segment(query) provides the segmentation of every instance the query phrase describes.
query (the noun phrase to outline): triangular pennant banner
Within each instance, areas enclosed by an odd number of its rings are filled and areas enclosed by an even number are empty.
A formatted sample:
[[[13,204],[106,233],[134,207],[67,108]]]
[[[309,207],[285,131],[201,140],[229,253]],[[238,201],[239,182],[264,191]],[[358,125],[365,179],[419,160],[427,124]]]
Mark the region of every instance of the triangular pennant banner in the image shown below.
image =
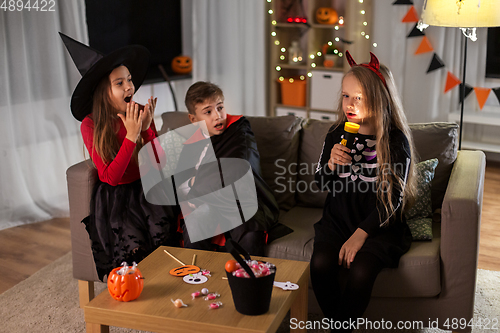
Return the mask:
[[[462,82],[450,72],[448,70],[447,76],[444,93],[448,92],[448,91],[456,86]]]
[[[492,89],[494,92],[500,104],[500,87],[499,87],[497,88]]]
[[[428,73],[443,67],[445,66],[442,60],[438,57],[436,53],[434,53],[433,58],[429,67],[427,71],[427,73]]]
[[[474,87],[474,89],[479,106],[482,111],[482,109],[486,101],[491,90],[491,88]]]
[[[434,50],[427,37],[425,36],[424,36],[418,48],[415,53],[415,55],[425,53],[430,52]]]
[[[464,101],[472,91],[474,88],[466,83],[465,86],[465,96]],[[462,91],[463,87],[462,83],[460,83],[459,88],[459,104],[462,100],[461,95],[462,97]]]
[[[412,30],[407,37],[408,38],[414,37],[425,36],[425,34],[417,28],[418,23],[416,23]]]
[[[402,20],[403,23],[416,22],[420,21],[419,20],[418,14],[414,6],[410,6],[412,7],[410,9]]]
[[[413,2],[410,0],[397,0],[391,5],[413,5]]]

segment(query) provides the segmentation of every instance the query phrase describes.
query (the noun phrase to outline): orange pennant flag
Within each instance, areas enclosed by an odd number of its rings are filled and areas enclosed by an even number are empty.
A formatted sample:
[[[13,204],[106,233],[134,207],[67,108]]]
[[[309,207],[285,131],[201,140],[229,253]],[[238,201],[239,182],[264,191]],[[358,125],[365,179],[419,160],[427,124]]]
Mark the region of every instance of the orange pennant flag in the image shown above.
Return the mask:
[[[412,7],[410,9],[402,20],[403,23],[416,22],[418,22],[419,21],[418,14],[414,6],[410,6]]]
[[[427,37],[425,36],[424,36],[418,48],[415,53],[415,55],[425,53],[430,52],[434,50]]]
[[[447,76],[444,93],[448,92],[448,91],[456,86],[462,82],[455,76],[450,72],[448,70]]]
[[[488,97],[491,90],[492,89],[488,88],[474,87],[474,89],[479,106],[482,111],[482,109]]]

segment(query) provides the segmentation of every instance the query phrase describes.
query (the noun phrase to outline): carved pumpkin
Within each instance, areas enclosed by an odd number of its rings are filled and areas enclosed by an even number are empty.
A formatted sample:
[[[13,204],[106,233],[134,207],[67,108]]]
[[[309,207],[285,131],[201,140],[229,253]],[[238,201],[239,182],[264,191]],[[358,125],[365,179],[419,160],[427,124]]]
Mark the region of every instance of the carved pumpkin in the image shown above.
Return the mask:
[[[131,301],[139,297],[143,289],[144,284],[142,275],[138,268],[133,269],[129,270],[126,274],[122,275],[117,272],[123,267],[119,267],[112,270],[108,277],[107,284],[109,293],[115,300],[122,301],[126,302]]]
[[[336,11],[332,8],[326,7],[321,7],[317,9],[316,14],[316,18],[318,23],[323,24],[329,24],[331,25],[336,23],[338,19],[338,15]]]
[[[192,70],[192,61],[190,57],[188,56],[181,55],[176,57],[172,60],[171,66],[174,73],[181,74],[187,74],[191,72]]]
[[[185,265],[173,269],[168,272],[172,275],[177,276],[183,276],[196,273],[200,271],[200,268],[196,266],[192,265]]]

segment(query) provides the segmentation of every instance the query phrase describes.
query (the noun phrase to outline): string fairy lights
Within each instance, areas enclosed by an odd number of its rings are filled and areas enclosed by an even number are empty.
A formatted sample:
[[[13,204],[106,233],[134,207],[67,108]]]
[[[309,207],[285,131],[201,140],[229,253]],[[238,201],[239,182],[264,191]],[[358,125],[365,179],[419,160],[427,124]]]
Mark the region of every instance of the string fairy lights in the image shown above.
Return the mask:
[[[275,17],[276,14],[271,7],[267,11],[271,18],[271,36],[274,40],[274,45],[278,46],[280,51],[278,54],[279,60],[282,62],[286,60],[287,48],[281,44],[276,26],[278,28],[278,23]],[[367,40],[372,40],[371,36],[367,32],[370,28],[369,18],[367,18],[367,12],[364,6],[366,2],[363,0],[357,0],[359,8],[357,12],[360,18],[355,20],[359,22],[359,34]],[[324,46],[322,50],[313,50],[309,56],[310,60],[309,69],[307,73],[307,77],[312,77],[313,74],[311,70],[318,68],[318,59],[326,54],[326,50]],[[339,31],[345,24],[345,20],[343,16],[339,16],[337,24],[333,27],[335,31]],[[337,36],[327,42],[328,47],[333,46],[336,41],[336,43],[345,42],[345,41]],[[343,57],[343,52],[336,47],[332,52],[339,57]],[[278,64],[274,69],[279,72],[284,68]],[[375,48],[379,46],[373,40],[371,45]],[[272,4],[273,2],[279,0],[267,0],[267,3]],[[280,81],[284,80],[284,76],[279,76]],[[305,79],[305,75],[301,75],[300,80]],[[296,63],[300,63],[298,60]]]

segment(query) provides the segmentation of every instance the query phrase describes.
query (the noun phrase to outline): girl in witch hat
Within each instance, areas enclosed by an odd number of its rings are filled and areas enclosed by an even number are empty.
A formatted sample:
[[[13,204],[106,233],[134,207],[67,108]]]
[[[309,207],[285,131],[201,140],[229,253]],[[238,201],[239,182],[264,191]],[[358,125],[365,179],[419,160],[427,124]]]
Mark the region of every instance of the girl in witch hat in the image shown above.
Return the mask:
[[[356,64],[347,50],[346,57],[352,68],[343,76],[342,91],[338,106],[339,118],[327,134],[315,176],[318,186],[329,190],[321,220],[315,224],[314,250],[311,260],[311,281],[316,297],[324,315],[336,322],[336,331],[352,332],[351,323],[362,317],[369,303],[373,285],[378,274],[384,267],[397,267],[401,256],[410,248],[412,236],[402,211],[414,197],[414,159],[412,138],[391,72],[372,54],[370,64]],[[351,148],[341,144],[348,136],[344,130],[346,121],[360,125]]]
[[[71,112],[76,119],[82,122],[81,131],[85,145],[98,172],[98,179],[92,193],[90,215],[83,220],[92,242],[92,249],[98,275],[101,280],[114,268],[120,266],[123,261],[138,262],[161,245],[173,245],[178,212],[174,206],[153,205],[146,201],[141,182],[138,160],[138,152],[143,145],[154,140],[158,136],[153,120],[156,98],[151,97],[143,108],[133,101],[134,94],[143,82],[148,68],[150,55],[147,49],[138,45],[123,47],[107,55],[103,55],[97,51],[60,33],[62,39],[82,77],[74,91],[71,100]],[[164,155],[163,150],[157,149],[161,160]]]

